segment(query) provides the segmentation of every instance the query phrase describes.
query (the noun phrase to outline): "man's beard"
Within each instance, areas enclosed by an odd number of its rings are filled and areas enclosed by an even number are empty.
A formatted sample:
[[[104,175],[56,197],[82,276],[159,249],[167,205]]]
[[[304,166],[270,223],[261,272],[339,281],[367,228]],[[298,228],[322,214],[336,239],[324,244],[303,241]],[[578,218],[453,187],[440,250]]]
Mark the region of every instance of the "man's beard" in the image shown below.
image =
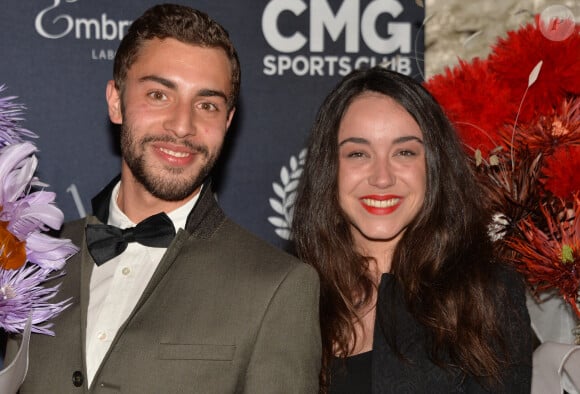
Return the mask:
[[[130,128],[123,124],[121,128],[121,145],[122,157],[131,171],[135,179],[144,186],[146,190],[154,196],[162,200],[169,201],[180,201],[185,199],[195,192],[203,183],[211,170],[219,154],[219,151],[212,155],[206,145],[194,145],[187,141],[180,142],[185,146],[192,151],[203,156],[206,160],[205,164],[198,173],[191,174],[190,179],[185,179],[181,177],[173,177],[172,174],[177,175],[184,173],[188,169],[180,168],[165,167],[166,175],[161,170],[157,175],[148,167],[144,157],[144,153],[139,154],[137,148],[139,147],[141,152],[145,152],[146,145],[151,142],[165,142],[178,143],[176,139],[170,136],[151,137],[146,137],[139,141],[133,138]]]

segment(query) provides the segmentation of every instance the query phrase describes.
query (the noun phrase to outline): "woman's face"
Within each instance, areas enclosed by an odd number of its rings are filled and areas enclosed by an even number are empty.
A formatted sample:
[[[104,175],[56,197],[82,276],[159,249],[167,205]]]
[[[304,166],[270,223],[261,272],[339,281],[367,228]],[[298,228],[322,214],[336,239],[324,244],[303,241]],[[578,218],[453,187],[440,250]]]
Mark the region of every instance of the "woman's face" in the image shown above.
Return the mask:
[[[354,99],[347,109],[340,123],[338,134],[338,183],[339,203],[349,222],[354,239],[358,248],[367,252],[383,247],[388,243],[394,247],[409,224],[415,217],[423,205],[426,189],[426,177],[425,148],[423,142],[423,133],[411,115],[400,105],[390,97],[374,92],[365,92]]]

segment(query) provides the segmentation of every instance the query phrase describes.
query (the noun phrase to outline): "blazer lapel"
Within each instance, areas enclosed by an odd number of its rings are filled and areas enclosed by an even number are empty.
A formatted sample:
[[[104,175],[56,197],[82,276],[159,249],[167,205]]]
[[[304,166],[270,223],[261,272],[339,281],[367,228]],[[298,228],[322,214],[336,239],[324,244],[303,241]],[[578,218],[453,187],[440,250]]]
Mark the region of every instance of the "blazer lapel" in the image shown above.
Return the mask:
[[[87,353],[86,345],[87,331],[87,321],[91,274],[95,263],[88,250],[84,233],[80,245],[80,252],[79,250],[80,260],[80,311],[81,333],[81,349],[83,369],[83,373],[86,377],[87,369],[86,365]],[[87,224],[96,224],[101,223],[95,216],[88,216],[85,221],[83,228],[85,228]]]
[[[224,213],[218,205],[213,193],[211,179],[208,179],[204,184],[199,198],[194,208],[189,215],[186,224],[186,230],[193,235],[195,239],[209,239],[224,221],[226,217]]]

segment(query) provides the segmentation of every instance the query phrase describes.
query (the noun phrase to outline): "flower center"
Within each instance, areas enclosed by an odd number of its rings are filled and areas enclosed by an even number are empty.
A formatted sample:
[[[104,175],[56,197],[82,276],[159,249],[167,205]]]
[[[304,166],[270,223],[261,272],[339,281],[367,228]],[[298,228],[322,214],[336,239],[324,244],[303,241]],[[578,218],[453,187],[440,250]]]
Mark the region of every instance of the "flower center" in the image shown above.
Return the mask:
[[[12,234],[7,228],[8,223],[0,220],[0,268],[5,269],[17,269],[23,266],[26,261],[26,255],[25,242],[21,241]]]

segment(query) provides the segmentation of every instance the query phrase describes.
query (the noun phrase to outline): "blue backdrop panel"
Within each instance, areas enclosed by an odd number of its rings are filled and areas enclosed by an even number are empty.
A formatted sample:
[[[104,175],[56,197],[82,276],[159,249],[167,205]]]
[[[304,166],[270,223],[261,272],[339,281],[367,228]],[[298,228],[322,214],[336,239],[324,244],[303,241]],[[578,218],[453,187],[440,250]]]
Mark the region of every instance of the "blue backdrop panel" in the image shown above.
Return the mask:
[[[243,226],[275,245],[284,247],[297,179],[299,175],[305,140],[323,96],[351,69],[386,62],[390,67],[421,80],[423,51],[422,25],[425,10],[414,2],[401,0],[286,0],[220,1],[177,1],[205,11],[226,27],[239,51],[242,68],[242,91],[240,103],[220,161],[213,175],[218,187],[218,198],[228,214]],[[130,0],[4,0],[0,17],[1,41],[0,84],[8,85],[5,95],[16,95],[27,107],[25,126],[39,135],[39,177],[57,192],[59,205],[69,221],[90,212],[90,200],[120,169],[116,135],[118,131],[108,120],[105,99],[105,85],[111,77],[114,53],[129,23],[157,1]]]

